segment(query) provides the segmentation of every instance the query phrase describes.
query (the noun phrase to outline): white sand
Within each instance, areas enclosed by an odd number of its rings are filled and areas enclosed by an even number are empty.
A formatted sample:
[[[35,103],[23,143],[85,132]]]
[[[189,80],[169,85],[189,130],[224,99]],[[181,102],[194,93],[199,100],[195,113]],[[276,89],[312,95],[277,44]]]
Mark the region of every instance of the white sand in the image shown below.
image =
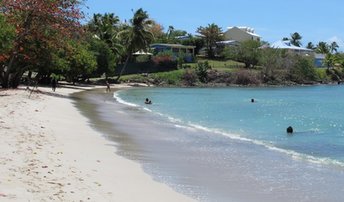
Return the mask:
[[[86,118],[80,114],[69,99],[67,94],[78,91],[59,87],[54,95],[61,95],[61,97],[34,93],[29,99],[29,91],[20,90],[0,91],[0,201],[115,201],[124,202],[147,201],[151,202],[156,201],[194,201],[189,198],[176,192],[166,185],[155,181],[143,171],[140,165],[117,155],[115,146],[90,127]],[[39,88],[39,90],[52,93],[49,88]]]

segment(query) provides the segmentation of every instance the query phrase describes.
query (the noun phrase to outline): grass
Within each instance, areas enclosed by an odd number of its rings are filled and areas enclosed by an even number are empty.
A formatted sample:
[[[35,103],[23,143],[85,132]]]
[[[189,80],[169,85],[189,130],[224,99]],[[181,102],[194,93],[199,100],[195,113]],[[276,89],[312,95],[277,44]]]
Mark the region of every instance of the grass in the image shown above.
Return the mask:
[[[198,59],[198,62],[203,62],[207,61],[212,68],[212,69],[220,71],[227,71],[231,72],[238,69],[243,68],[245,65],[242,63],[231,60],[220,60],[202,59]],[[192,63],[190,64],[184,64],[195,68],[197,65],[197,63]]]
[[[180,70],[176,70],[165,72],[151,73],[148,75],[139,74],[127,75],[122,76],[120,80],[126,82],[133,82],[146,83],[148,80],[149,82],[150,83],[154,83],[161,84],[163,83],[167,85],[180,85],[181,79],[185,71],[185,69],[178,69]]]
[[[184,80],[182,78],[187,68],[191,68],[196,69],[198,63],[187,63],[183,64],[183,68],[181,69],[164,72],[150,73],[149,75],[141,74],[137,74],[125,75],[121,77],[120,82],[129,82],[148,83],[152,83],[158,85],[183,85]],[[203,62],[208,62],[212,69],[221,72],[235,72],[243,68],[245,65],[242,63],[231,60],[218,60],[202,59],[198,59],[198,62]]]
[[[164,72],[152,73],[148,75],[138,74],[128,75],[122,76],[121,81],[124,82],[134,82],[151,83],[155,85],[178,86],[184,85],[186,81],[184,77],[187,68],[196,69],[198,63],[188,63],[184,64],[182,69]],[[199,57],[198,62],[203,62],[207,61],[213,70],[215,70],[221,73],[234,73],[233,76],[241,72],[240,70],[245,70],[244,67],[245,65],[242,63],[230,60],[218,60],[200,59]],[[318,81],[328,82],[332,80],[331,76],[326,73],[326,68],[316,68],[317,80]],[[283,83],[285,79],[286,69],[276,69],[275,76],[278,79],[275,81],[279,82],[279,81]],[[259,66],[254,69],[250,69],[250,72],[257,75],[261,73],[262,67]],[[223,74],[221,75],[227,75]]]

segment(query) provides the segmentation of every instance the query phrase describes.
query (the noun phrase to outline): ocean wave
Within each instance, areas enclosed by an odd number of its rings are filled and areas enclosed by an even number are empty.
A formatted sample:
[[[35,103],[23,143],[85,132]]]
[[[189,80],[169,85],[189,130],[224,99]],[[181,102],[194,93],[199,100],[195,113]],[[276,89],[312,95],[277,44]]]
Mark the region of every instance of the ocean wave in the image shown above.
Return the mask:
[[[120,98],[119,94],[117,94],[121,91],[118,91],[114,93],[113,98],[118,102],[125,105],[133,107],[139,107],[139,105],[133,103],[127,102]]]
[[[152,110],[146,107],[141,106],[136,104],[124,101],[119,95],[119,94],[117,93],[121,91],[118,91],[114,93],[113,97],[118,103],[126,105],[132,107],[139,108],[146,111],[150,112],[154,112]]]
[[[344,167],[344,162],[324,157],[316,157],[308,154],[304,154],[291,150],[281,148],[277,147],[271,143],[268,143],[263,141],[251,139],[242,136],[238,134],[230,133],[227,132],[220,129],[210,128],[195,124],[189,123],[187,127],[184,128],[186,128],[190,127],[194,128],[198,130],[201,130],[212,133],[225,136],[231,139],[250,143],[257,145],[262,146],[272,151],[275,151],[292,157],[293,159],[306,161],[314,164],[325,165],[329,165],[333,166]]]
[[[277,147],[272,143],[266,142],[259,140],[251,139],[243,136],[239,134],[231,133],[230,132],[215,128],[211,128],[196,124],[192,123],[187,123],[183,120],[164,114],[152,110],[146,107],[141,106],[136,104],[124,101],[119,96],[118,92],[114,93],[114,99],[120,103],[128,106],[140,108],[148,112],[153,113],[167,120],[171,123],[177,128],[179,128],[191,131],[201,130],[206,132],[221,135],[227,137],[233,140],[250,143],[257,145],[262,146],[272,151],[278,152],[287,155],[296,160],[301,160],[316,164],[323,165],[329,165],[341,167],[344,167],[344,162],[336,160],[329,158],[321,157],[317,157],[307,154],[303,154],[295,151]],[[312,128],[311,131],[315,132],[319,132],[319,128]]]

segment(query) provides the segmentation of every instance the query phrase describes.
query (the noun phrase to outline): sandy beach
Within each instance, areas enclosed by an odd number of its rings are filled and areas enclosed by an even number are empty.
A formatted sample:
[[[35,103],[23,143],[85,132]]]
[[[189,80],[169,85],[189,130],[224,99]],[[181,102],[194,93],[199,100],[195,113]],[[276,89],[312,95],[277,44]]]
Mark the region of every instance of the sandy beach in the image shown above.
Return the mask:
[[[113,142],[106,140],[101,134],[90,127],[87,118],[81,115],[74,106],[69,95],[80,90],[68,88],[58,88],[54,94],[50,88],[38,87],[43,93],[34,93],[29,97],[30,92],[23,89],[0,91],[0,174],[0,201],[131,201],[192,201],[194,200],[176,192],[166,185],[155,181],[143,171],[139,164],[124,158],[116,154],[116,147]]]

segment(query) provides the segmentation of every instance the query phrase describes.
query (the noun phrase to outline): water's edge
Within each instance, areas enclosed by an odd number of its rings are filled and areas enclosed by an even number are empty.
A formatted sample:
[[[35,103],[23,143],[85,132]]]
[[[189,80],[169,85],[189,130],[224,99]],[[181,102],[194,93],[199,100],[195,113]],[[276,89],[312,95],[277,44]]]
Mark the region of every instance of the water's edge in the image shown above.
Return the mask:
[[[145,171],[153,176],[156,180],[168,184],[176,190],[202,201],[226,201],[230,199],[236,201],[330,201],[342,201],[344,196],[339,196],[340,192],[344,191],[344,183],[338,180],[344,176],[343,169],[330,167],[306,162],[299,159],[293,159],[288,154],[278,153],[259,144],[253,145],[249,142],[244,142],[239,139],[231,139],[222,135],[215,135],[209,131],[190,128],[177,127],[172,123],[162,123],[160,119],[146,111],[142,111],[132,106],[127,106],[113,101],[112,95],[95,90],[75,94],[77,107],[84,115],[90,119],[90,124],[108,138],[116,143],[119,154],[142,164]]]

